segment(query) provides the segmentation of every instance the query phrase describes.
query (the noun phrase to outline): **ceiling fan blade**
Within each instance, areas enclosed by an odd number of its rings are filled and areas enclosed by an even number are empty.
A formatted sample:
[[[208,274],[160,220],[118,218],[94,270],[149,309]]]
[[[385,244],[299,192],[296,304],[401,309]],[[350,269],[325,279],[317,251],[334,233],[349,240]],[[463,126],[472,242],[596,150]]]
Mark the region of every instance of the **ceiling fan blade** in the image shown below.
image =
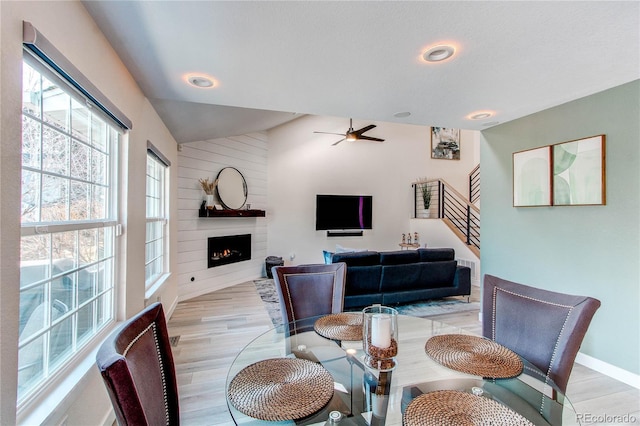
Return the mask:
[[[382,142],[385,140],[383,139],[373,137],[365,136],[360,136],[359,135],[358,140],[364,140],[371,141]]]
[[[312,133],[324,134],[328,134],[335,135],[344,136],[344,133],[339,133],[327,132],[315,131]]]
[[[347,139],[345,138],[342,139],[332,144],[332,146],[334,146]]]
[[[376,127],[376,125],[371,124],[353,132],[354,133],[358,135],[361,135],[366,132]]]

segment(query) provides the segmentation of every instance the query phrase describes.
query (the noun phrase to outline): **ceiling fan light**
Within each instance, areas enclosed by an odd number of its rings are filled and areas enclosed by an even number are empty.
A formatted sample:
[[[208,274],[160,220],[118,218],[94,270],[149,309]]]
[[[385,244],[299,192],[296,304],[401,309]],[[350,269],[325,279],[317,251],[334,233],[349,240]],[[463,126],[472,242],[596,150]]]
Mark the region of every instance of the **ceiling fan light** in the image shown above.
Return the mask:
[[[346,140],[350,141],[354,141],[358,139],[357,138],[355,134],[347,134],[346,136]]]

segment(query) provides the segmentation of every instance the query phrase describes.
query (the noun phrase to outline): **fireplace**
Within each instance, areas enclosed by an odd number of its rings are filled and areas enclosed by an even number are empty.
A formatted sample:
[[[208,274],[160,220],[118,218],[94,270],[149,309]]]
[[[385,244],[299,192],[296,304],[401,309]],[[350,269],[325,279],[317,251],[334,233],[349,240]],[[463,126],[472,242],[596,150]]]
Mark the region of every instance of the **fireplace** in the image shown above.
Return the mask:
[[[208,238],[208,268],[239,262],[251,259],[251,234],[244,234],[242,235],[235,235],[219,237],[212,237]]]

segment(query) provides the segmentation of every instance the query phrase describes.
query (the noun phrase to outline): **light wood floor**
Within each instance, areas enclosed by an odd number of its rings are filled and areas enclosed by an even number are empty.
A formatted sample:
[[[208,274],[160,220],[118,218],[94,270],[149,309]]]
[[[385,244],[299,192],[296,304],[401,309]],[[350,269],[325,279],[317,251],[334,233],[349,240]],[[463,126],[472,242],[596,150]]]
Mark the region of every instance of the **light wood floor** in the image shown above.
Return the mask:
[[[184,425],[234,425],[226,407],[225,386],[227,371],[236,354],[254,338],[271,327],[271,322],[264,306],[252,283],[244,283],[179,303],[168,323],[169,333],[177,342],[173,349],[179,385],[181,420]],[[627,424],[640,425],[640,390],[610,378],[576,363],[568,385],[567,394],[582,419],[581,424]],[[438,315],[437,320],[463,328],[479,334],[481,329],[477,310],[455,314]],[[471,299],[479,301],[479,291],[475,286]],[[626,415],[630,418],[617,420],[614,416]]]

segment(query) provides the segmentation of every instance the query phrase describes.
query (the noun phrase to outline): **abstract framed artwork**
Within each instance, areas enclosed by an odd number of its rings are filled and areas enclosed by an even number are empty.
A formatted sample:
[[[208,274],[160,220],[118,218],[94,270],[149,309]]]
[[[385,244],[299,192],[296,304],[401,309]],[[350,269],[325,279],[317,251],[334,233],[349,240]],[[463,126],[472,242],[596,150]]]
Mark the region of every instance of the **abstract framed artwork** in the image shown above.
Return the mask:
[[[460,130],[458,129],[438,127],[431,127],[431,158],[437,159],[460,160]]]
[[[553,205],[559,206],[582,205],[606,205],[605,168],[605,135],[598,135],[582,139],[552,145],[553,165]]]
[[[513,207],[550,206],[552,202],[551,195],[551,149],[549,145],[544,147],[538,148],[513,153]]]

